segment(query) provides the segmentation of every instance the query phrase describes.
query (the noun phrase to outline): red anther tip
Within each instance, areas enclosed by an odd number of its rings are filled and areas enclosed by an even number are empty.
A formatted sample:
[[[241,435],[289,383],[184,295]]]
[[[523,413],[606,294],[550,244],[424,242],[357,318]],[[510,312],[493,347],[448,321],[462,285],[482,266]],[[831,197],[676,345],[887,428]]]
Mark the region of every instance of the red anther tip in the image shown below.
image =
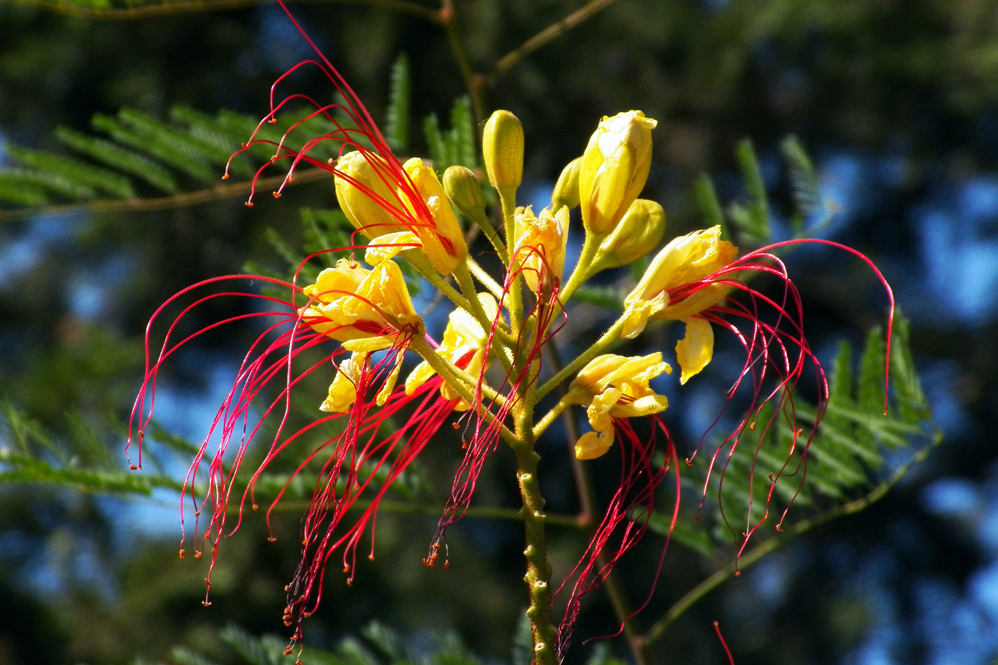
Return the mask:
[[[277,191],[274,191],[273,193],[273,197],[276,199],[278,199],[281,197],[281,193]]]
[[[694,518],[696,522],[700,520],[702,516],[700,514],[696,514]]]
[[[276,118],[272,117],[267,121],[269,125],[270,124],[276,124],[277,122]]]
[[[259,507],[257,504],[252,504],[252,509],[253,511],[257,511]]]
[[[312,616],[312,612],[303,612],[302,616],[305,618]]]
[[[245,203],[246,207],[251,208],[255,205],[254,204],[252,201],[248,201]]]
[[[133,471],[138,469],[138,466],[133,464],[134,465],[130,465],[130,470],[134,470]]]
[[[200,550],[196,550],[195,553],[195,558],[198,559],[202,558],[203,552]]]
[[[754,421],[752,422],[750,422],[748,426],[750,430],[754,430],[756,426],[756,422]]]
[[[230,174],[226,173],[220,178],[224,181],[224,180],[228,180],[230,176],[228,175]]]
[[[688,467],[692,467],[693,463],[690,458],[685,458],[685,462]]]
[[[375,557],[373,553],[371,554],[369,554],[368,557],[369,560],[374,561],[375,559]]]
[[[202,605],[206,607],[210,606],[212,602],[208,601],[202,601]]]
[[[291,655],[293,650],[292,649],[289,645],[284,651],[284,655],[287,656]]]
[[[734,576],[736,577],[740,577],[741,575],[741,571],[736,571],[738,570],[734,571]]]
[[[783,532],[783,528],[781,524],[777,524],[775,527],[776,531],[779,532]]]
[[[285,626],[290,627],[292,624],[293,623],[289,620],[288,620],[283,621],[283,622]]]
[[[293,183],[294,181],[294,177],[290,175],[289,174],[286,178],[286,182],[289,183]]]
[[[446,570],[449,568],[449,560],[447,560],[444,562],[443,569]]]
[[[452,425],[453,429],[457,430],[458,428],[459,430],[459,423],[457,422],[453,422]]]
[[[145,438],[145,436],[144,431],[140,430],[138,430],[137,434],[140,441],[144,440]]]
[[[185,551],[184,549],[180,549],[179,552],[179,557],[180,559],[184,559],[185,557]]]
[[[276,542],[277,538],[273,536],[270,536],[267,538],[268,542]]]

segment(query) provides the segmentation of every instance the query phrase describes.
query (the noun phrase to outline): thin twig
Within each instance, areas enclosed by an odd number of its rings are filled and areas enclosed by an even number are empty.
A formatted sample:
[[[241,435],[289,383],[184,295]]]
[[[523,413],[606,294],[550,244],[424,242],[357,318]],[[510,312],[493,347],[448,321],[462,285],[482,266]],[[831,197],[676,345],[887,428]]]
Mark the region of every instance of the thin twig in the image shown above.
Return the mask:
[[[453,56],[458,67],[470,100],[474,125],[480,131],[484,124],[484,103],[482,97],[482,89],[481,80],[474,72],[459,33],[453,0],[442,0],[440,10],[437,16],[438,23],[442,26],[449,42]]]
[[[556,38],[562,35],[615,2],[617,0],[592,0],[588,4],[538,33],[500,59],[493,69],[488,78],[491,83],[529,54]]]
[[[98,9],[59,2],[47,2],[35,0],[14,0],[21,4],[38,7],[61,14],[81,16],[99,20],[132,20],[185,13],[223,11],[257,6],[265,3],[260,0],[192,0],[137,7],[126,7],[118,9]],[[296,3],[319,2],[326,4],[334,3],[372,6],[419,17],[435,23],[439,22],[439,12],[418,3],[405,0],[289,0]]]
[[[889,477],[865,496],[796,523],[779,536],[771,538],[737,559],[737,571],[743,571],[773,551],[810,530],[839,517],[860,512],[879,500],[917,464],[923,461],[942,440],[942,435],[936,435],[933,441],[914,454],[910,461],[898,469]],[[668,628],[684,613],[692,606],[731,577],[735,576],[736,569],[733,563],[717,571],[686,594],[668,610],[664,616],[649,629],[645,636],[645,644],[650,645],[659,640]]]
[[[221,199],[248,195],[253,185],[249,181],[220,185],[207,189],[154,198],[134,198],[119,200],[102,200],[90,203],[79,203],[0,211],[0,222],[18,221],[39,215],[51,216],[72,214],[78,212],[105,213],[126,213],[158,211],[203,204]],[[294,185],[331,178],[328,171],[316,168],[295,171]],[[266,191],[277,187],[286,179],[285,174],[257,180],[255,186],[258,191]]]

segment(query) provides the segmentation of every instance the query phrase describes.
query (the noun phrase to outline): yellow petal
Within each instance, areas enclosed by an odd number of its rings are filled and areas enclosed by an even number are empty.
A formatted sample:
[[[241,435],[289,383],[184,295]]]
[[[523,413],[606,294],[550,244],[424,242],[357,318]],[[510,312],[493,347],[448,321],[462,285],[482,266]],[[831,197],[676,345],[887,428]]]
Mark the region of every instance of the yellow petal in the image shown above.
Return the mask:
[[[365,261],[372,266],[377,266],[392,259],[402,251],[409,248],[422,246],[417,234],[407,231],[383,234],[373,240],[365,253]]]
[[[589,432],[582,435],[577,442],[575,448],[575,454],[578,460],[589,460],[597,458],[605,454],[613,444],[614,438],[614,430],[612,428],[599,433],[593,432]]]
[[[342,342],[342,347],[347,350],[357,353],[368,353],[390,348],[394,345],[395,341],[394,337],[390,335],[383,335],[385,336],[370,337],[348,340]]]
[[[341,413],[348,411],[357,398],[356,386],[359,382],[363,371],[367,368],[368,355],[364,353],[354,354],[340,364],[335,378],[329,387],[326,399],[319,407],[322,412]]]
[[[714,337],[711,324],[702,318],[693,318],[685,321],[686,325],[685,337],[676,344],[677,359],[681,368],[681,384],[685,384],[688,380],[700,372],[712,360]]]

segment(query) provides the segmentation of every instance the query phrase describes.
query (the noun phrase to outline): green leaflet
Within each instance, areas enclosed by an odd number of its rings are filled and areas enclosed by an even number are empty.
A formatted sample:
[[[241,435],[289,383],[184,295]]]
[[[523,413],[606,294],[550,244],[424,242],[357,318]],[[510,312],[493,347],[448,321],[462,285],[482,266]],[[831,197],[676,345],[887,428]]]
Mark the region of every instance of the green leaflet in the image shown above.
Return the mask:
[[[816,521],[840,512],[844,505],[883,490],[885,482],[897,482],[900,462],[939,442],[941,436],[912,365],[907,320],[897,315],[891,349],[890,411],[884,415],[884,374],[886,345],[880,330],[873,330],[866,339],[858,373],[853,371],[853,350],[850,344],[842,342],[829,374],[830,395],[827,409],[802,462],[800,456],[787,457],[794,435],[783,414],[774,414],[768,403],[748,420],[756,426],[743,431],[736,449],[724,448],[719,456],[719,464],[726,464],[722,482],[718,467],[712,474],[706,500],[705,514],[713,520],[712,547],[706,547],[702,535],[678,529],[672,534],[675,540],[704,553],[741,538],[741,532],[757,523],[769,510],[769,522],[775,524],[783,510],[789,505],[789,525],[804,519]],[[814,427],[816,408],[795,396],[792,409],[801,432],[796,445],[803,446]],[[683,500],[695,504],[706,479],[706,456],[691,468],[685,470],[691,489]],[[661,533],[667,533],[670,515],[655,515],[651,527]],[[777,473],[781,473],[771,500],[768,496]],[[756,537],[765,538],[770,529],[763,529]]]
[[[411,116],[411,81],[409,63],[406,53],[400,53],[394,62],[391,70],[389,102],[386,114],[387,119],[385,136],[393,151],[404,151],[408,149],[408,133]]]

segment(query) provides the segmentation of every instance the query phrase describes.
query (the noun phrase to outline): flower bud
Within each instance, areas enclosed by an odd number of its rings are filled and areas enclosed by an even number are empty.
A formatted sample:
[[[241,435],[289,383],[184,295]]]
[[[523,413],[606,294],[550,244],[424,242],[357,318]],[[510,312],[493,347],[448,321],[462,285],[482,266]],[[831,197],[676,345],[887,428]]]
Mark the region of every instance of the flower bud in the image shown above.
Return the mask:
[[[506,110],[495,111],[485,125],[483,139],[483,157],[489,179],[492,185],[504,195],[510,194],[518,188],[522,180],[524,145],[524,136],[522,126],[516,116]]]
[[[587,229],[596,233],[603,234],[611,232],[645,185],[650,168],[652,140],[651,131],[657,124],[656,120],[645,117],[641,111],[629,111],[601,121],[597,130],[593,135],[583,155],[579,175],[579,191],[583,221]]]
[[[473,172],[466,167],[459,165],[452,165],[443,173],[443,189],[450,200],[466,218],[475,222],[486,216],[485,201],[480,182]]]
[[[594,262],[602,268],[610,268],[626,265],[644,256],[657,246],[663,237],[666,225],[666,218],[664,210],[657,202],[638,198],[631,205],[624,216],[609,236],[604,239],[600,246]]]
[[[343,155],[337,160],[335,167],[338,173],[334,176],[334,185],[337,199],[341,208],[354,227],[373,239],[389,233],[404,231],[405,227],[399,224],[395,216],[384,207],[399,204],[393,187],[386,184],[393,179],[389,166],[385,160],[376,154],[354,151]]]
[[[423,252],[438,272],[443,275],[450,274],[460,262],[469,254],[461,227],[441,184],[434,171],[418,158],[410,158],[403,167],[408,174],[422,201],[412,201],[409,187],[400,188],[399,194],[415,215],[419,222],[413,229],[421,242]]]
[[[579,172],[582,161],[581,156],[571,161],[562,171],[554,188],[552,195],[552,209],[557,210],[564,206],[570,209],[577,207],[580,203],[579,190]]]

